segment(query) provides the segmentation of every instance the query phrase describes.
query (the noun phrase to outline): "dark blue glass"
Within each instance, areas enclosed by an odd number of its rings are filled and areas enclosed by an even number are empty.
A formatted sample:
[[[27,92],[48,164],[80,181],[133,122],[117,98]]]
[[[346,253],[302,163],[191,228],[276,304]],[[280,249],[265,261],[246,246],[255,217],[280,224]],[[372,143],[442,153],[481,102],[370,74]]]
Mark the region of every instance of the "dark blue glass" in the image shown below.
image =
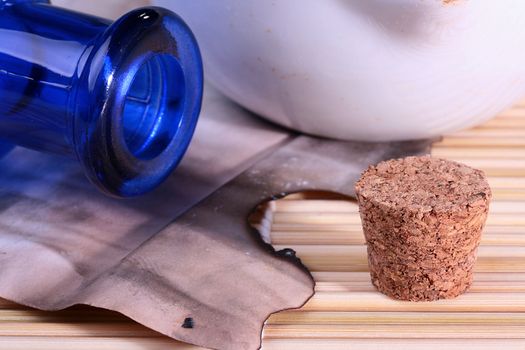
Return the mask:
[[[181,160],[190,142],[200,112],[203,84],[202,61],[196,41],[190,30],[180,18],[168,10],[157,7],[147,7],[131,11],[114,22],[53,6],[46,1],[0,0],[0,128],[1,152],[6,152],[15,145],[79,158],[88,178],[103,191],[114,196],[124,197],[142,194],[154,188],[166,178]]]

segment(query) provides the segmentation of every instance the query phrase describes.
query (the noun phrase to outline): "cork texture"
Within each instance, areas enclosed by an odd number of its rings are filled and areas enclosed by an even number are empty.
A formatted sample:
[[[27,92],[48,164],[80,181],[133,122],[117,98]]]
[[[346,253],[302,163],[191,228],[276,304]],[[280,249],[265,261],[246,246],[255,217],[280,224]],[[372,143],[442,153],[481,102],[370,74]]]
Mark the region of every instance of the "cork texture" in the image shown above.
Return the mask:
[[[372,282],[379,291],[391,297],[402,300],[425,301],[456,297],[467,290],[472,282],[477,250],[488,212],[491,196],[491,190],[482,171],[454,162],[428,156],[389,160],[370,167],[363,173],[355,188],[368,250],[368,259]]]

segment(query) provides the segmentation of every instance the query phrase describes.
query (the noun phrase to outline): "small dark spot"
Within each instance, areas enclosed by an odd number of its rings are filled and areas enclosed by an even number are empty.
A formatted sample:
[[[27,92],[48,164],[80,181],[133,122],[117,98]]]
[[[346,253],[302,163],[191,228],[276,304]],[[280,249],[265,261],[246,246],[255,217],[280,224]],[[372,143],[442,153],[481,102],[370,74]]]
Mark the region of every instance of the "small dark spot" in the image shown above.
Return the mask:
[[[184,328],[188,329],[192,329],[194,327],[194,323],[193,318],[189,317],[188,317],[186,318],[185,318],[183,323],[181,327]]]
[[[276,252],[278,255],[286,257],[296,257],[296,251],[290,248],[286,248],[281,250],[280,250]]]

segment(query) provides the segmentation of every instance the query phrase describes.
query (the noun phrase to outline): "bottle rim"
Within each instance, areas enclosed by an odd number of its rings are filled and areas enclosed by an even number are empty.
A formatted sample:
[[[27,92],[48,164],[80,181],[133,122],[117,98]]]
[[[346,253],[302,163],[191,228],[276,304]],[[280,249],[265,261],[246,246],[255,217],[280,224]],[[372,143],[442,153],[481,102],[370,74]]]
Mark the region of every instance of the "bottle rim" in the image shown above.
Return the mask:
[[[201,55],[196,41],[191,31],[182,19],[169,10],[157,7],[144,7],[129,12],[110,25],[86,52],[78,67],[78,84],[70,102],[74,111],[73,130],[75,151],[89,179],[105,193],[118,197],[128,197],[142,194],[151,190],[164,181],[178,164],[187,150],[196,126],[201,107],[203,90],[203,72]],[[145,70],[157,69],[151,75],[151,80],[155,79],[155,87],[149,92],[154,95],[151,104],[143,115],[129,117],[129,94],[134,88],[136,77]]]

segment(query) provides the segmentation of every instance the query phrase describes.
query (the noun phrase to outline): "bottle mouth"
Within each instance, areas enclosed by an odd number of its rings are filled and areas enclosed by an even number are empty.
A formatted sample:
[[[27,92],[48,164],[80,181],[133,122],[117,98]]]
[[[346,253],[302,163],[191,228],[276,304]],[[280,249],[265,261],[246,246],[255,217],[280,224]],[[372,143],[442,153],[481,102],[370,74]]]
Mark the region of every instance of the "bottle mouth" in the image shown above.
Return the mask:
[[[180,126],[183,117],[185,92],[185,81],[183,71],[181,66],[176,58],[167,54],[156,54],[149,58],[141,65],[133,78],[128,90],[125,94],[121,120],[121,127],[125,143],[130,153],[135,157],[142,160],[151,160],[166,150],[169,146]]]
[[[86,53],[87,57],[82,65],[79,88],[75,95],[74,141],[77,154],[89,179],[103,191],[116,197],[126,197],[144,194],[157,186],[168,176],[181,160],[190,143],[198,118],[201,106],[203,86],[202,61],[196,41],[190,30],[180,18],[167,9],[148,7],[135,10],[123,16],[110,26],[95,44],[93,49]]]

